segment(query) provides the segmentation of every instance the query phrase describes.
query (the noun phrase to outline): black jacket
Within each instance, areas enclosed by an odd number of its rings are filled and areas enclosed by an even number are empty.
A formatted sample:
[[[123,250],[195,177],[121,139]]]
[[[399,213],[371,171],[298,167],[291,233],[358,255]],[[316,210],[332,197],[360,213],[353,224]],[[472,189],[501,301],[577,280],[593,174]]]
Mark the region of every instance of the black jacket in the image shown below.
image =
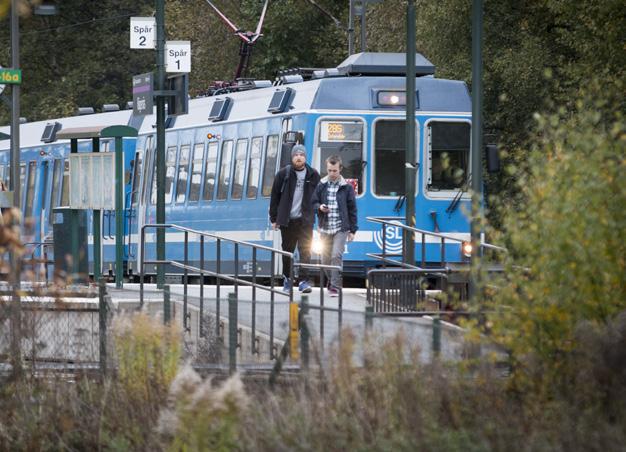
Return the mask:
[[[295,170],[292,165],[288,165],[279,170],[275,177],[272,188],[269,211],[270,223],[277,223],[281,226],[287,226],[289,222],[292,202],[296,186],[296,182],[297,178]],[[305,167],[306,172],[302,203],[302,220],[312,226],[314,222],[314,211],[311,204],[311,199],[314,191],[320,180],[319,173],[307,164]]]
[[[353,186],[345,181],[341,176],[340,183],[337,193],[337,202],[342,225],[341,226],[341,231],[347,231],[354,233],[358,230],[357,217],[356,196]],[[326,176],[317,187],[313,196],[312,201],[314,211],[318,213],[318,226],[325,229],[327,218],[327,214],[320,211],[318,207],[322,204],[328,204],[328,179]]]

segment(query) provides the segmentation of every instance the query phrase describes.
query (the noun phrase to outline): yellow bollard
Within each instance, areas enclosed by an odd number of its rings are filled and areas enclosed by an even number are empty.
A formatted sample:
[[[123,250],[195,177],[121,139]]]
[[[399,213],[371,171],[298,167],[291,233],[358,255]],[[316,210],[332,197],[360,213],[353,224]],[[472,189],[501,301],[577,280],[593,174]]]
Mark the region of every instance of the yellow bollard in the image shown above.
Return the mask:
[[[297,303],[291,302],[289,310],[289,342],[290,358],[295,361],[300,360],[299,345],[299,307]]]

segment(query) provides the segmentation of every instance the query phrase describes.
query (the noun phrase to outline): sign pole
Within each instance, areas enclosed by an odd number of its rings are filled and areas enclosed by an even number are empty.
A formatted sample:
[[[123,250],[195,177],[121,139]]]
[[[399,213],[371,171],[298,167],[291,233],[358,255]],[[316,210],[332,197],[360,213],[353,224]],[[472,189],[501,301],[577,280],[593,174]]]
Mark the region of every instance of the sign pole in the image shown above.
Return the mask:
[[[157,134],[156,139],[157,143],[156,162],[157,186],[156,209],[156,222],[159,224],[165,224],[165,98],[161,95],[157,95]],[[165,68],[164,47],[165,41],[164,18],[164,0],[156,0],[156,35],[157,53],[156,57],[157,69],[156,91],[163,91],[165,87]],[[157,242],[156,246],[157,260],[161,261],[165,260],[165,230],[160,227],[157,231]],[[157,287],[162,289],[165,279],[165,269],[163,265],[157,265]]]
[[[472,116],[471,139],[472,211],[471,224],[471,241],[472,245],[471,266],[469,286],[469,299],[475,301],[477,293],[480,242],[482,185],[482,25],[483,7],[482,0],[473,0],[472,15]]]
[[[101,213],[100,209],[93,209],[92,225],[94,241],[93,244],[94,268],[94,282],[98,283],[102,275],[101,262]],[[98,153],[100,149],[100,142],[99,138],[92,138],[92,150],[94,153]]]
[[[115,198],[116,229],[115,232],[116,254],[115,274],[116,288],[121,289],[123,286],[123,258],[124,236],[124,217],[123,204],[124,200],[123,187],[124,182],[123,155],[123,141],[122,137],[115,137]]]
[[[415,173],[417,169],[416,165],[415,146],[415,106],[416,98],[415,89],[416,83],[415,79],[416,75],[415,62],[416,46],[415,13],[415,0],[409,0],[407,6],[406,86],[406,153],[405,176],[406,210],[405,224],[410,227],[415,227]],[[404,263],[411,265],[415,265],[414,251],[414,236],[413,232],[405,231],[403,239],[404,247]]]

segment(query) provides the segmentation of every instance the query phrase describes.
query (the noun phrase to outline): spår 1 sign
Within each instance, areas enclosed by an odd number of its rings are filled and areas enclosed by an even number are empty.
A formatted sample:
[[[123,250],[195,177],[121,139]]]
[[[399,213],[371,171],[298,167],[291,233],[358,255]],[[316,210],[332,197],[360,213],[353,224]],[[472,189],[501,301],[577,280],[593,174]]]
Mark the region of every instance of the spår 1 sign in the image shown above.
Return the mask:
[[[190,41],[167,41],[165,45],[165,63],[166,72],[171,73],[189,73],[191,70],[191,46]]]

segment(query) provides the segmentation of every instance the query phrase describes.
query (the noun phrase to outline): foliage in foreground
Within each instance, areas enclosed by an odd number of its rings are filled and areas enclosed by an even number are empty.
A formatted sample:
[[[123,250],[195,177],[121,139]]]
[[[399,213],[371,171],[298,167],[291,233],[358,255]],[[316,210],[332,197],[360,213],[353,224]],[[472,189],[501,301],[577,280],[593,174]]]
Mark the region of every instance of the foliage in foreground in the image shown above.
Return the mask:
[[[537,115],[539,141],[530,156],[527,168],[510,169],[519,176],[520,203],[505,205],[501,217],[505,221],[499,237],[510,251],[506,277],[488,282],[499,287],[487,305],[495,313],[489,318],[490,336],[510,351],[515,369],[516,383],[535,386],[534,391],[556,391],[568,379],[577,377],[577,369],[571,365],[570,358],[579,345],[575,337],[578,329],[591,329],[604,326],[626,308],[626,127],[623,115],[622,83],[611,86],[595,81],[577,103],[574,111],[543,116]]]

